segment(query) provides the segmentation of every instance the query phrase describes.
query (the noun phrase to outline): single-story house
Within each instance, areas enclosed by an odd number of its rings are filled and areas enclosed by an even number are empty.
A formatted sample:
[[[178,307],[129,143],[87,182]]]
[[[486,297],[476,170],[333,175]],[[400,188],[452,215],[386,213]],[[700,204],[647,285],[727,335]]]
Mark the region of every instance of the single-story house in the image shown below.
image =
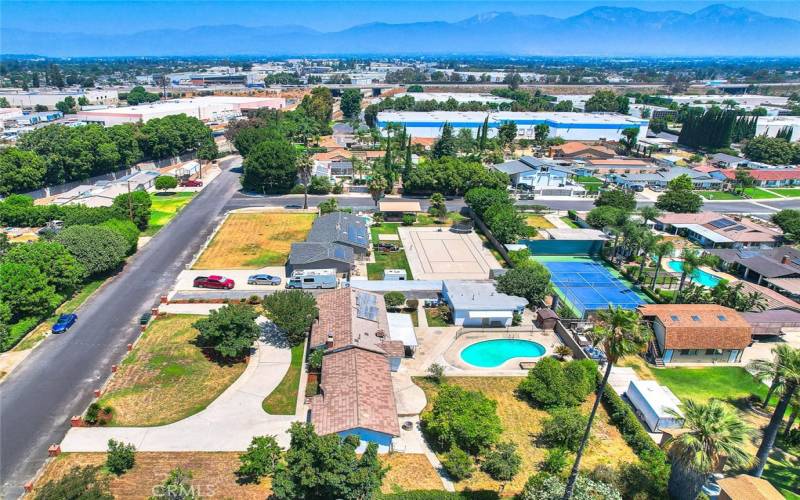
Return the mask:
[[[401,220],[405,214],[413,214],[415,215],[423,212],[420,203],[416,201],[401,201],[381,200],[378,205],[378,210],[384,215],[384,219],[388,221],[393,220]]]
[[[702,212],[700,213],[665,213],[655,219],[655,229],[669,233],[681,235],[707,249],[752,247],[765,248],[774,247],[780,240],[783,234],[778,231],[761,225],[741,217],[733,218],[713,212]]]
[[[740,363],[744,349],[751,344],[753,327],[735,310],[715,304],[648,304],[639,307],[640,315],[651,323],[655,338],[656,352],[651,348],[650,355],[666,364],[683,363]]]
[[[784,245],[779,247],[739,249],[735,248],[709,249],[709,253],[720,258],[729,272],[740,275],[744,279],[760,284],[768,284],[768,281],[780,278],[800,278],[800,251],[791,246]]]
[[[655,172],[661,168],[661,167],[651,162],[639,159],[621,158],[610,158],[606,159],[590,159],[586,161],[583,167],[593,173],[593,175],[622,174],[642,174]]]
[[[323,269],[336,269],[337,273],[348,274],[354,269],[354,253],[352,248],[347,246],[336,243],[326,243],[300,242],[298,243],[292,243],[288,261],[288,273],[298,270]]]
[[[675,146],[674,142],[654,137],[640,140],[636,143],[636,151],[642,154],[657,152],[664,153],[672,152]]]
[[[737,476],[720,479],[716,481],[720,489],[718,500],[782,500],[785,498],[773,485],[763,478],[758,478],[748,474],[741,474]]]
[[[451,311],[455,326],[476,327],[502,327],[511,326],[514,313],[521,313],[528,303],[526,299],[497,292],[494,282],[484,282],[453,280],[444,280],[442,288],[442,294]]]
[[[370,241],[366,218],[342,212],[334,212],[322,215],[315,220],[307,237],[307,242],[322,243],[336,243],[352,248],[355,256],[364,257],[368,253]]]
[[[550,147],[549,156],[556,158],[612,158],[616,154],[614,150],[601,145],[588,144],[576,141],[571,141],[563,144]]]
[[[636,379],[629,382],[625,395],[635,409],[637,414],[647,425],[652,432],[657,432],[662,429],[682,427],[684,419],[671,413],[672,410],[680,415],[680,401],[669,388],[659,385],[657,381]]]
[[[800,168],[765,168],[763,169],[749,169],[747,171],[754,180],[757,187],[776,188],[800,185]],[[735,170],[721,170],[718,172],[730,180],[735,180]]]
[[[747,159],[723,153],[717,153],[711,156],[710,163],[715,166],[725,169],[734,169],[745,166],[747,165],[748,161]]]
[[[541,194],[554,195],[562,194],[566,195],[581,194],[585,192],[585,187],[569,179],[574,175],[571,168],[562,165],[552,160],[539,158],[531,156],[524,156],[517,160],[511,160],[492,166],[496,170],[508,174],[511,180],[511,184],[519,188],[522,184],[534,191],[541,191]]]
[[[675,167],[668,169],[664,169],[649,173],[637,173],[613,174],[609,176],[613,182],[626,187],[631,187],[635,185],[646,186],[653,186],[666,187],[670,181],[682,175],[686,175],[690,178],[695,189],[717,189],[722,186],[723,181],[714,178],[708,174],[681,167]]]

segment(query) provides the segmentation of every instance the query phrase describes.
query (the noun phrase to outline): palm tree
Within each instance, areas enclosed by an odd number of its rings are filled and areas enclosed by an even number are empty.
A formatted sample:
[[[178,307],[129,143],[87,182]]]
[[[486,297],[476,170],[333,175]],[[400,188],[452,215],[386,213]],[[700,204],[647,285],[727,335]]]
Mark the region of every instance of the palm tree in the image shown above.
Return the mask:
[[[302,154],[297,161],[297,168],[299,177],[304,189],[304,209],[308,209],[308,185],[311,179],[313,171],[314,163],[310,156],[306,154]]]
[[[679,284],[678,293],[675,294],[675,303],[679,299],[685,283],[686,277],[689,276],[691,281],[691,274],[700,267],[709,263],[709,259],[706,255],[702,254],[697,251],[685,248],[681,254],[682,261],[682,272]]]
[[[792,411],[790,415],[784,430],[783,436],[784,440],[789,438],[792,428],[797,418],[800,413],[800,393],[796,393],[791,402]]]
[[[752,472],[753,476],[760,477],[765,467],[787,408],[795,393],[800,385],[800,348],[787,348],[779,351],[776,348],[776,357],[775,362],[778,367],[776,371],[783,381],[783,389],[781,396],[763,436],[762,440],[756,455],[757,463]]]
[[[653,252],[657,257],[657,262],[655,268],[655,272],[651,288],[655,289],[657,282],[658,275],[661,269],[662,260],[664,256],[672,255],[675,249],[674,244],[670,241],[662,241],[657,243],[653,251]]]
[[[773,394],[782,387],[783,382],[780,370],[781,366],[776,360],[786,358],[791,347],[785,343],[777,344],[771,351],[773,355],[773,360],[756,359],[748,363],[748,371],[760,382],[771,380],[770,386],[766,395],[761,405],[762,408],[766,408]]]
[[[642,208],[639,211],[642,218],[642,223],[645,227],[648,221],[654,220],[661,215],[661,211],[654,206],[646,206]]]
[[[368,184],[368,188],[376,207],[378,202],[382,197],[387,187],[387,183],[385,178],[381,175],[374,175]]]
[[[628,310],[609,306],[607,310],[598,313],[596,324],[590,336],[594,345],[602,345],[607,359],[607,363],[602,381],[596,392],[596,396],[583,437],[578,450],[563,498],[568,500],[572,495],[582,456],[591,432],[591,427],[599,404],[602,398],[613,365],[622,357],[640,352],[644,350],[650,338],[650,330],[642,324],[637,310]]]
[[[643,282],[643,272],[651,253],[652,253],[661,240],[661,237],[654,234],[646,230],[641,237],[640,251],[642,252],[638,276],[639,283]]]
[[[732,409],[720,401],[711,399],[707,404],[698,403],[688,399],[682,406],[682,414],[671,409],[670,413],[675,417],[684,419],[684,426],[688,431],[668,440],[665,445],[672,459],[672,465],[668,489],[671,498],[697,499],[708,474],[719,469],[723,457],[727,457],[726,464],[737,466],[747,465],[751,461],[749,456],[742,448],[751,431]]]

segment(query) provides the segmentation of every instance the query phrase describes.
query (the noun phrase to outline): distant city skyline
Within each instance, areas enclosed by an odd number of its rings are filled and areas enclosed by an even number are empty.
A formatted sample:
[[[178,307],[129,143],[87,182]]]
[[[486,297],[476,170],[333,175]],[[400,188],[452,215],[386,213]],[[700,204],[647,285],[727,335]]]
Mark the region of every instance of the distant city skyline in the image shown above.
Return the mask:
[[[51,0],[27,1],[7,0],[3,2],[3,14],[0,18],[0,28],[65,33],[71,32],[108,35],[133,33],[150,30],[236,24],[251,27],[297,25],[323,32],[336,31],[367,23],[402,23],[432,21],[454,22],[479,14],[490,12],[511,12],[518,15],[541,14],[556,17],[568,17],[598,6],[636,7],[653,11],[676,10],[684,12],[693,12],[709,5],[722,4],[734,7],[743,7],[773,16],[800,19],[800,11],[795,0],[741,1],[718,2],[702,0],[661,1],[657,0],[619,1],[577,0],[479,1],[475,0],[451,1],[409,0],[398,2],[383,0],[349,1],[247,1],[225,0],[193,1]]]

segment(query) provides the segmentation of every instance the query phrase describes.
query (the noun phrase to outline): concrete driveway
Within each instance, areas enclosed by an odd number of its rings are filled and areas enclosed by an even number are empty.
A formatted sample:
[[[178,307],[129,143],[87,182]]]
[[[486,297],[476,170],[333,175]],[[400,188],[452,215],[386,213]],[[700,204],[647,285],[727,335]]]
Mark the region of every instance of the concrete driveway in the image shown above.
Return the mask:
[[[178,276],[172,292],[189,290],[196,291],[205,289],[198,289],[193,287],[193,281],[196,277],[201,276],[220,275],[234,280],[235,284],[234,291],[244,291],[261,292],[278,289],[285,289],[286,281],[285,268],[281,266],[279,267],[266,267],[255,270],[227,270],[223,269],[205,270],[197,270],[191,269],[182,271]],[[247,278],[255,274],[266,274],[281,277],[281,284],[276,286],[266,285],[247,285]]]

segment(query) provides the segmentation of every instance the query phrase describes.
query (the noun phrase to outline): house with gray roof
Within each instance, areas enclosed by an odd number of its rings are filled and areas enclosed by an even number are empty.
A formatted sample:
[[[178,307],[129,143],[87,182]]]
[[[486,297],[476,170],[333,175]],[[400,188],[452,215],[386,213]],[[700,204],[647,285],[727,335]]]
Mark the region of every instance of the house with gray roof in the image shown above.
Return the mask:
[[[315,220],[307,237],[307,242],[331,244],[337,243],[351,248],[354,254],[359,257],[365,256],[368,252],[370,239],[369,232],[365,218],[343,212],[334,212],[319,217]]]
[[[636,185],[643,186],[653,186],[666,187],[670,181],[682,175],[686,175],[690,178],[695,189],[716,189],[722,187],[723,181],[713,177],[706,173],[682,167],[674,167],[667,169],[661,169],[653,173],[623,174],[612,174],[609,176],[614,183],[629,188]]]
[[[769,286],[771,282],[777,279],[791,279],[800,278],[800,251],[790,246],[781,246],[774,248],[725,248],[708,250],[708,252],[720,258],[726,266],[729,272],[741,275],[744,279]]]
[[[289,273],[299,270],[322,269],[336,269],[338,273],[346,274],[351,272],[354,267],[354,253],[352,248],[347,246],[336,243],[330,243],[301,242],[292,244],[288,261]]]
[[[484,282],[453,280],[444,280],[442,287],[442,296],[450,308],[455,325],[469,327],[502,327],[511,326],[514,313],[521,313],[528,303],[526,299],[501,293],[496,290],[495,283],[490,281]]]
[[[710,163],[718,167],[723,168],[735,169],[748,164],[748,160],[744,158],[723,153],[716,153],[710,157],[711,159]]]
[[[524,156],[516,160],[511,160],[492,166],[496,170],[508,174],[512,185],[520,189],[524,187],[528,190],[539,191],[543,194],[555,195],[562,194],[568,195],[581,193],[586,190],[583,186],[571,180],[574,174],[571,168],[556,161],[530,156]]]

